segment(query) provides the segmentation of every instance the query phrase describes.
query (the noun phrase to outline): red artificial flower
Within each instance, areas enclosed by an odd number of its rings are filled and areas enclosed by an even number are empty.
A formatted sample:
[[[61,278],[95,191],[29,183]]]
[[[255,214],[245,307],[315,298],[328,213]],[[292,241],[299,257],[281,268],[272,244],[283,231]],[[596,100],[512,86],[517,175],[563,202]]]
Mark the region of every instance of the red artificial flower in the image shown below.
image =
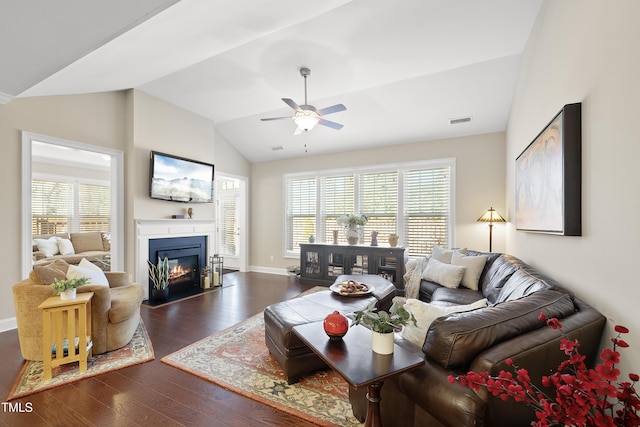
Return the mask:
[[[629,329],[621,325],[616,325],[614,328],[616,332],[621,333],[619,334],[625,333],[629,333]]]
[[[612,366],[620,363],[619,352],[611,350],[612,349],[606,348],[602,351],[602,352],[600,356],[606,366]]]
[[[602,362],[593,369],[587,369],[585,363],[586,357],[578,352],[579,345],[577,341],[569,339],[562,331],[562,324],[555,318],[548,319],[544,313],[539,313],[539,319],[545,321],[549,327],[561,330],[560,350],[569,357],[560,363],[556,372],[551,375],[541,377],[541,382],[544,387],[556,390],[555,398],[550,398],[532,382],[528,371],[515,365],[512,359],[506,359],[505,364],[513,369],[516,375],[509,371],[502,371],[496,376],[490,376],[487,372],[476,373],[472,371],[458,377],[449,376],[449,383],[457,381],[461,384],[478,390],[482,385],[488,392],[504,401],[511,399],[517,402],[523,402],[535,409],[536,421],[531,422],[533,426],[544,427],[555,425],[567,425],[583,427],[640,427],[640,397],[633,386],[640,380],[639,374],[629,373],[629,379],[633,382],[622,382],[614,384],[621,372],[615,367],[620,361],[620,353],[616,351],[617,347],[626,348],[629,344],[619,338],[620,334],[630,332],[625,326],[616,325],[615,330],[619,335],[612,339],[614,349],[604,349],[600,356]]]
[[[562,328],[562,325],[557,318],[550,318],[552,319],[548,319],[546,323],[549,326],[553,329],[558,329]]]

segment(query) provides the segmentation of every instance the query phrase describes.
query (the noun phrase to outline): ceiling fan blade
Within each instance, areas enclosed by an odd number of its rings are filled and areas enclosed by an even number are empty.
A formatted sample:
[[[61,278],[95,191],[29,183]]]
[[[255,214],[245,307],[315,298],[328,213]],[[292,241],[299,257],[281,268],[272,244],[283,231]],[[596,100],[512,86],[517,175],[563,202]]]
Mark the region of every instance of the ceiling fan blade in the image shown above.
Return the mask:
[[[330,121],[320,118],[318,122],[318,124],[322,125],[338,130],[340,130],[344,125],[331,121]]]
[[[346,109],[346,107],[342,104],[338,104],[318,110],[317,112],[320,116],[330,114],[334,113],[347,110]]]
[[[297,104],[296,102],[290,99],[286,98],[282,98],[283,101],[293,109],[296,111],[301,111],[301,109]]]
[[[304,130],[298,126],[297,126],[295,130],[293,135],[299,135],[305,132],[304,131]]]
[[[284,117],[280,117],[266,118],[262,118],[259,120],[264,121],[280,120],[285,119],[292,119],[292,117],[290,116],[286,116]]]

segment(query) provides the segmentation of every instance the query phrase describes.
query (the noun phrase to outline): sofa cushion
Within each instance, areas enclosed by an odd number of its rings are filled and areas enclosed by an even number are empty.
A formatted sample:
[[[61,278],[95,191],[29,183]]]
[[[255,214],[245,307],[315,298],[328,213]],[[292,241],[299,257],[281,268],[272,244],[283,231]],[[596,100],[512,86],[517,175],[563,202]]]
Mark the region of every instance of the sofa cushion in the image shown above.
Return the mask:
[[[554,317],[563,318],[575,312],[573,301],[570,295],[552,290],[543,290],[519,299],[508,301],[476,311],[452,314],[448,316],[436,319],[430,326],[422,349],[426,356],[445,368],[465,370],[478,353],[496,344],[511,338],[545,326],[545,322],[538,318],[540,312],[544,312],[548,318]]]
[[[75,254],[75,250],[72,243],[70,239],[61,238],[57,237],[56,240],[58,246],[59,252],[62,255],[70,255]]]
[[[416,299],[408,299],[403,307],[413,314],[416,319],[416,326],[411,323],[403,327],[401,335],[404,338],[414,343],[419,346],[423,345],[427,331],[431,323],[438,318],[452,313],[459,312],[468,311],[487,306],[487,300],[483,299],[467,305],[460,305],[444,306],[422,302]]]
[[[498,303],[523,297],[537,291],[550,288],[550,285],[540,278],[521,268],[515,271],[510,277],[501,289],[496,299],[495,303]]]
[[[487,256],[482,255],[474,256],[469,256],[463,255],[456,251],[452,253],[451,264],[466,267],[461,282],[462,286],[474,290],[478,290],[478,282],[487,260]]]
[[[109,286],[108,281],[103,271],[96,267],[96,269],[90,268],[84,268],[80,266],[70,265],[67,274],[66,278],[69,279],[87,277],[89,280],[88,284],[98,285],[105,286]]]
[[[452,249],[450,250],[444,249],[437,245],[433,245],[431,259],[435,259],[446,264],[450,264],[453,252],[457,252],[461,254],[467,254],[467,248]]]
[[[438,289],[434,290],[431,301],[433,302],[455,304],[469,304],[477,301],[484,298],[483,297],[482,293],[476,290],[473,290],[462,287],[452,289],[439,286]]]
[[[35,283],[42,285],[51,285],[54,281],[66,279],[66,274],[70,264],[63,260],[56,260],[45,265],[34,267],[30,274],[30,279]]]
[[[102,232],[81,232],[79,233],[71,233],[70,236],[76,253],[81,253],[91,251],[103,251],[104,249],[102,237]]]
[[[56,237],[51,237],[47,239],[33,239],[39,251],[43,252],[46,257],[50,257],[55,255],[59,253],[59,249]]]
[[[505,254],[502,254],[490,264],[488,261],[484,272],[480,280],[479,286],[482,291],[484,296],[488,299],[489,303],[495,303],[502,288],[507,281],[516,270],[521,267],[522,262],[516,258]]]
[[[431,258],[426,267],[423,273],[423,279],[428,280],[449,288],[456,288],[459,286],[463,276],[465,268],[462,266],[453,265],[438,261],[437,259]]]

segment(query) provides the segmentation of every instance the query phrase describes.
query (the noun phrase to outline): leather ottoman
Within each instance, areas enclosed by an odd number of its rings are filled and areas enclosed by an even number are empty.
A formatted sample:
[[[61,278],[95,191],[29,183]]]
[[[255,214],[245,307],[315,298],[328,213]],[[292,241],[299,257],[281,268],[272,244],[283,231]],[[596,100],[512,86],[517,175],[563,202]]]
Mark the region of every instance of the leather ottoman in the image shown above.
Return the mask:
[[[336,310],[343,314],[347,314],[363,309],[373,301],[377,301],[376,307],[381,310],[387,310],[391,305],[396,289],[394,285],[385,279],[376,275],[343,275],[336,278],[335,284],[351,279],[371,285],[374,289],[371,294],[361,297],[347,297],[338,295],[330,291],[321,291],[273,304],[265,308],[264,312],[265,334],[265,342],[270,352],[282,369],[289,384],[297,382],[303,377],[327,366],[307,346],[298,339],[292,331],[294,326],[322,320],[329,314]]]

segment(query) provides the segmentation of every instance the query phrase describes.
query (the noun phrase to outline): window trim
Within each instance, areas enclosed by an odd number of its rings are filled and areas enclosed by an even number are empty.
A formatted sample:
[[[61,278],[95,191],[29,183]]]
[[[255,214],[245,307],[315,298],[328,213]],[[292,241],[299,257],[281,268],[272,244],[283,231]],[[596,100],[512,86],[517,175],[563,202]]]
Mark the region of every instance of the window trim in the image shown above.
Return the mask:
[[[282,221],[283,238],[282,245],[283,249],[282,253],[284,258],[299,258],[300,250],[287,250],[287,220],[288,216],[287,207],[288,200],[287,187],[288,180],[315,178],[316,182],[316,220],[315,233],[316,241],[329,241],[327,236],[320,236],[319,222],[322,217],[321,208],[321,194],[320,179],[324,177],[349,174],[353,174],[357,184],[360,174],[394,171],[398,172],[398,199],[399,207],[397,211],[397,227],[399,231],[403,229],[405,212],[403,204],[403,184],[401,176],[404,171],[415,169],[431,169],[441,167],[448,167],[450,171],[449,184],[449,214],[448,235],[451,246],[455,240],[456,196],[456,157],[447,157],[445,158],[406,162],[396,162],[384,164],[369,165],[351,168],[341,168],[291,173],[285,173],[282,180],[283,190],[282,210],[283,214]],[[354,192],[355,211],[358,212],[359,206],[358,188],[356,183],[356,188]]]

